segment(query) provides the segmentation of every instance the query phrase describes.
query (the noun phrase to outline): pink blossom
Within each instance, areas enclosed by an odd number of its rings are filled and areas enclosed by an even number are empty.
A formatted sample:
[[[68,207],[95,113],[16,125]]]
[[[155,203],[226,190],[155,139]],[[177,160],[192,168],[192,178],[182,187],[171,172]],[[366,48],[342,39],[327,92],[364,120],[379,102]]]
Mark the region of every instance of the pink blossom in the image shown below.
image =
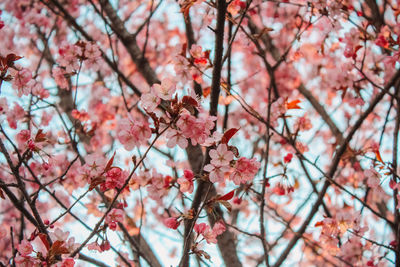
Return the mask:
[[[73,267],[75,266],[75,262],[73,258],[66,258],[65,260],[64,258],[60,266],[61,267]]]
[[[143,94],[141,97],[141,106],[148,112],[154,112],[154,111],[161,102],[161,99],[154,94],[153,92],[148,92],[150,93]]]
[[[20,69],[22,70],[17,71],[13,80],[13,87],[17,89],[18,89],[18,96],[20,97],[23,95],[29,95],[31,87],[32,87],[33,83],[33,80],[31,84],[30,82],[32,78],[32,74],[31,71],[25,68]]]
[[[234,171],[231,175],[230,177],[233,182],[237,185],[241,183],[245,183],[252,180],[258,171],[260,167],[260,163],[256,161],[256,158],[248,159],[244,157],[240,157],[236,162]]]
[[[167,132],[166,137],[168,139],[167,146],[170,148],[172,148],[177,145],[181,148],[184,149],[188,146],[188,142],[186,138],[186,137],[183,136],[181,132],[174,129],[172,129]]]
[[[320,240],[320,242],[324,244],[324,246],[328,252],[334,255],[336,255],[338,252],[339,254],[340,249],[338,246],[339,241],[337,237],[333,236],[321,235]]]
[[[380,183],[381,176],[376,170],[371,167],[371,168],[364,171],[364,174],[366,182],[369,187],[374,188],[378,187]]]
[[[7,234],[7,230],[2,226],[0,226],[0,239],[1,239],[5,238]]]
[[[194,59],[194,63],[196,64],[205,67],[208,63],[207,53],[202,51],[202,47],[199,45],[193,44],[190,50],[190,53]],[[191,70],[195,70],[194,68]],[[200,72],[199,75],[200,76],[201,76]],[[192,74],[193,76],[193,71]],[[196,80],[195,78],[194,80]]]
[[[54,67],[52,71],[52,74],[56,83],[60,88],[65,89],[69,89],[68,82],[68,81],[65,76],[66,73],[65,72],[62,68],[58,67]]]
[[[353,236],[353,237],[343,244],[340,248],[341,252],[337,255],[339,256],[344,260],[349,263],[353,264],[353,266],[363,266],[358,264],[364,252],[365,247],[361,242],[361,241],[360,237]]]
[[[345,50],[344,52],[344,56],[348,58],[355,58],[357,50],[355,49],[359,43],[360,39],[359,35],[360,35],[358,30],[355,28],[351,28],[351,30],[350,31],[345,33],[345,35],[343,39],[341,37],[339,40],[344,43],[346,44]]]
[[[17,263],[17,266],[20,267],[35,267],[39,266],[40,262],[38,259],[30,256],[25,256],[17,255],[19,256],[15,257],[15,263]]]
[[[376,40],[375,39],[375,44],[379,46],[384,48],[388,48],[389,44],[389,43],[386,39],[384,35],[380,34]]]
[[[227,11],[233,16],[234,16],[240,12],[240,10],[246,7],[246,3],[241,1],[242,0],[234,0],[233,2],[232,0],[228,6]]]
[[[38,98],[45,99],[49,97],[50,95],[49,91],[47,89],[43,88],[41,84],[37,83],[32,87],[31,91],[32,95],[34,95],[38,97]]]
[[[63,43],[59,50],[60,57],[57,60],[60,65],[66,68],[66,73],[71,73],[79,69],[78,58],[80,56],[82,56],[82,48],[76,45],[74,45],[67,43]]]
[[[131,181],[131,184],[134,184],[138,186],[144,186],[148,184],[151,179],[151,175],[149,171],[143,171],[138,174],[139,175],[134,174]]]
[[[22,130],[17,134],[16,138],[19,148],[23,148],[26,143],[30,140],[31,136],[31,132],[28,130]]]
[[[192,171],[188,170],[185,170],[184,173],[184,177],[180,177],[177,181],[180,186],[180,191],[184,193],[186,192],[191,193],[192,193],[194,188],[193,184],[193,180],[194,176]]]
[[[176,230],[179,227],[180,223],[177,219],[178,218],[172,217],[171,217],[164,219],[164,221],[163,222],[166,227]]]
[[[100,245],[95,241],[87,245],[88,250],[95,250],[99,252],[103,252],[109,250],[111,248],[110,244],[108,240],[103,240],[101,244]]]
[[[124,184],[125,180],[127,176],[127,173],[123,172],[120,168],[113,168],[108,171],[107,170],[106,177],[105,188],[103,189],[114,189],[116,188],[121,189]]]
[[[230,170],[229,166],[216,166],[212,164],[207,164],[204,168],[205,171],[209,172],[209,177],[210,181],[214,183],[219,182],[224,182],[225,178],[225,173],[229,171]]]
[[[194,175],[192,171],[190,170],[184,170],[184,177],[189,180],[192,180],[194,177]]]
[[[96,241],[93,242],[86,245],[88,246],[86,246],[88,250],[95,250],[101,252],[101,251],[100,247]]]
[[[168,178],[165,178],[162,174],[157,172],[156,169],[153,169],[152,174],[150,185],[147,190],[148,190],[149,197],[153,199],[154,200],[159,201],[164,196],[168,193],[169,186],[167,188],[166,185],[166,179],[168,182]],[[168,184],[169,185],[169,181]]]
[[[23,256],[27,256],[33,252],[33,248],[31,244],[31,243],[26,240],[22,240],[20,244],[18,246],[18,252]]]
[[[302,131],[307,131],[311,129],[312,127],[311,121],[305,116],[298,118],[294,126],[295,130]]]
[[[208,244],[214,243],[215,245],[217,242],[217,236],[212,230],[208,230],[206,231],[202,234]]]
[[[79,243],[75,243],[75,239],[74,237],[70,237],[65,244],[65,246],[68,250],[68,251],[72,252],[76,250],[74,249],[77,249],[80,245]]]
[[[213,164],[215,166],[229,166],[231,160],[233,159],[234,155],[232,152],[227,149],[227,145],[225,144],[221,144],[216,148],[218,149],[214,149],[210,150],[209,154],[211,158],[211,164]]]
[[[190,53],[194,58],[199,58],[203,57],[203,54],[202,47],[199,45],[194,44],[191,46]]]
[[[39,149],[36,144],[31,138],[29,141],[28,139],[28,149],[32,151],[37,151]]]
[[[41,119],[41,125],[46,126],[50,125],[49,124],[49,123],[53,117],[53,114],[49,113],[45,111],[43,111]]]
[[[105,219],[105,222],[110,226],[108,227],[112,230],[116,230],[117,224],[118,222],[122,222],[124,218],[124,214],[123,210],[114,208],[108,213]]]
[[[385,57],[386,58],[382,61],[385,63],[386,66],[386,64],[392,67],[393,68],[395,68],[396,62],[398,62],[400,57],[400,51],[397,51],[392,54],[394,55],[389,55]]]
[[[84,55],[89,59],[95,59],[101,56],[101,53],[98,46],[94,43],[90,42],[88,42],[85,44],[85,48]]]
[[[164,100],[171,100],[172,96],[176,90],[175,85],[170,79],[164,79],[161,81],[161,85],[159,84],[154,84],[152,87],[152,89],[156,95],[158,97]]]
[[[217,236],[225,231],[225,226],[220,222],[218,222],[214,227],[213,229],[210,229],[210,226],[204,223],[196,224],[195,223],[194,230],[194,231],[200,235],[202,235],[208,244],[213,243],[217,243]]]
[[[195,224],[194,229],[194,231],[198,233],[198,234],[202,234],[210,228],[207,224],[203,223],[199,223],[201,224]]]
[[[213,231],[217,236],[220,235],[226,231],[226,227],[223,221],[222,220],[217,222],[216,222],[213,227]]]
[[[190,69],[191,69],[189,65],[190,65],[187,59],[181,55],[177,55],[172,58],[172,61],[174,65],[174,69],[176,74],[182,82],[186,82],[192,78],[191,76]]]
[[[128,119],[124,119],[119,122],[117,129],[117,135],[118,139],[127,151],[132,150],[136,146],[143,144],[145,144],[147,140],[151,137],[151,131],[149,125],[147,121],[141,121],[137,120],[133,121]]]
[[[55,232],[50,233],[50,236],[53,241],[57,240],[62,241],[66,241],[68,239],[69,233],[70,232],[66,231],[65,232],[60,229],[61,228],[57,228],[53,231]]]
[[[301,142],[296,142],[296,148],[300,151],[298,152],[303,153],[309,151],[309,149],[307,145]]]
[[[208,138],[210,136],[211,130],[214,126],[214,122],[216,119],[216,117],[202,114],[197,118],[193,116],[187,112],[183,112],[180,118],[177,123],[177,125],[183,134],[186,138],[190,138],[193,145],[199,144],[203,144]]]

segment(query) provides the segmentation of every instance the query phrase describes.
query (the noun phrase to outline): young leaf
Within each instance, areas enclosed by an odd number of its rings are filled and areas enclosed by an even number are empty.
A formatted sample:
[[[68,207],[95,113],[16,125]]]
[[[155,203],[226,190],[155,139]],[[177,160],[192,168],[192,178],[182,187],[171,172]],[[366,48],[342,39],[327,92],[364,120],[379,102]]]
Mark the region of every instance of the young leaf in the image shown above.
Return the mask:
[[[104,170],[104,172],[108,172],[106,171],[110,170],[111,166],[112,166],[113,162],[116,152],[114,152],[113,156],[111,158],[108,162]]]
[[[222,136],[221,143],[223,144],[227,144],[229,141],[236,133],[239,129],[240,128],[232,128],[230,129],[224,133],[223,138]]]
[[[297,99],[295,100],[294,100],[290,102],[289,101],[286,105],[287,109],[301,109],[300,105],[299,107],[298,105],[301,101]]]
[[[235,190],[233,190],[228,193],[218,198],[217,197],[217,201],[227,201],[233,198]]]
[[[39,233],[38,235],[45,247],[46,247],[47,251],[51,250],[50,249],[50,246],[48,240],[47,241],[47,236],[43,233]]]
[[[380,154],[379,150],[376,150],[375,153],[377,160],[383,164],[384,164],[384,163]]]
[[[69,251],[65,246],[65,241],[62,241],[58,240],[54,242],[49,252],[49,254],[53,255],[68,254],[69,252]]]

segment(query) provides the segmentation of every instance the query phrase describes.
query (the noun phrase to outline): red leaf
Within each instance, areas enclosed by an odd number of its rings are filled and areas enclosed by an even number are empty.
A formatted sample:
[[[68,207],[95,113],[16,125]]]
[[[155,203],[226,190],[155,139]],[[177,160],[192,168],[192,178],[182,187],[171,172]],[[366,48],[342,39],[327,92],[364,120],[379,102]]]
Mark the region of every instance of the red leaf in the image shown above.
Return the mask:
[[[181,11],[184,15],[185,20],[187,20],[187,19],[189,15],[190,8],[196,3],[196,0],[184,0],[182,4],[181,5]]]
[[[5,58],[1,56],[0,57],[0,70],[2,71],[6,71],[8,69],[7,62],[6,58]]]
[[[383,164],[384,164],[384,163],[381,157],[379,150],[376,150],[375,153],[377,160]]]
[[[359,45],[355,47],[354,52],[355,53],[364,46]]]
[[[90,184],[89,191],[91,191],[97,186],[103,183],[104,181],[105,183],[105,178],[102,176],[98,177],[97,177],[93,179],[92,179]]]
[[[114,152],[113,156],[111,158],[108,162],[104,170],[104,172],[108,172],[106,171],[110,170],[111,166],[112,166],[113,162],[116,152]]]
[[[286,105],[287,109],[300,109],[302,108],[297,105],[301,102],[301,101],[297,99],[295,100],[294,100],[290,102],[289,101]]]
[[[46,134],[42,132],[44,131],[41,129],[39,129],[35,137],[35,142],[41,142],[46,141]]]
[[[182,45],[182,49],[180,55],[181,55],[186,58],[187,43],[186,42]]]
[[[221,204],[225,206],[225,209],[226,207],[228,211],[231,212],[232,210],[232,206],[229,202],[225,201],[220,201]]]
[[[227,201],[233,198],[234,194],[234,191],[236,190],[233,190],[228,193],[216,199],[219,201]]]
[[[207,98],[206,97],[211,93],[211,87],[207,87],[203,89],[203,97]]]
[[[57,255],[62,254],[68,254],[69,252],[69,251],[65,246],[65,241],[62,241],[58,240],[54,242],[50,250],[50,252],[49,254]]]
[[[316,223],[315,226],[316,227],[323,226],[324,224],[324,222],[322,221],[320,221]]]
[[[3,192],[0,188],[0,198],[5,199],[5,197]]]
[[[240,128],[232,128],[230,129],[224,133],[223,138],[222,136],[221,143],[223,144],[227,144],[229,141],[236,133],[239,129]]]
[[[186,105],[197,107],[198,106],[198,102],[193,98],[189,96],[184,96],[182,99],[182,103]]]
[[[43,233],[39,233],[38,235],[42,242],[45,246],[48,252],[50,250],[50,246],[48,240],[47,241],[47,236]]]
[[[22,58],[21,56],[16,56],[15,54],[11,53],[10,55],[9,53],[6,57],[6,60],[7,64],[9,67],[13,66],[13,62],[18,60]]]

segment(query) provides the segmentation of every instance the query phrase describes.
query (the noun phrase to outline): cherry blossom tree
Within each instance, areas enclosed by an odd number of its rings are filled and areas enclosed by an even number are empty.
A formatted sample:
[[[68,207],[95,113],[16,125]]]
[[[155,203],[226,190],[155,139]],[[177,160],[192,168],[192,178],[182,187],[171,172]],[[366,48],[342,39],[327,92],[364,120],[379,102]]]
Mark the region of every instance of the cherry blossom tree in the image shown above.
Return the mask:
[[[230,266],[400,266],[400,180],[398,168],[400,116],[400,2],[393,0],[178,0],[1,0],[0,5],[0,156],[0,266]]]

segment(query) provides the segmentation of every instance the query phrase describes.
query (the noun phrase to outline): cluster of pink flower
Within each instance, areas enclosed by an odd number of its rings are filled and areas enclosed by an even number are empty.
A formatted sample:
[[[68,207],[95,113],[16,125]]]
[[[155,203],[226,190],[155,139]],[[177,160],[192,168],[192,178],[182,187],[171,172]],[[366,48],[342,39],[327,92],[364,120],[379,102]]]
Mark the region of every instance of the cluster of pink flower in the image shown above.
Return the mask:
[[[127,171],[124,171],[117,167],[114,167],[107,171],[105,183],[101,183],[101,191],[105,191],[109,189],[114,189],[116,188],[121,189],[123,186],[125,181],[128,176],[129,175]]]
[[[117,128],[117,135],[118,139],[124,147],[125,149],[129,151],[133,149],[137,146],[145,144],[147,140],[151,137],[152,133],[147,121],[143,119],[123,119],[119,121]]]
[[[189,192],[187,193],[192,193],[194,188],[193,181],[194,175],[192,171],[190,170],[184,170],[184,176],[177,179],[177,182],[180,186],[180,190],[182,193]]]
[[[66,76],[73,74],[80,69],[80,65],[84,60],[86,63],[86,67],[93,70],[97,70],[99,66],[99,61],[101,57],[101,53],[97,45],[91,42],[82,42],[82,41],[75,44],[66,43],[62,44],[59,50],[59,56],[57,60],[59,67],[54,67],[52,71],[53,77],[56,83],[60,88],[65,89],[69,89],[68,82]]]
[[[215,149],[210,150],[209,154],[211,158],[210,164],[207,164],[204,168],[205,171],[209,172],[209,178],[211,182],[224,182],[226,173],[230,172],[231,168],[231,161],[233,160],[234,156],[233,152],[229,150],[227,144],[221,144]],[[237,185],[251,181],[254,177],[258,171],[260,167],[260,163],[254,159],[249,159],[242,157],[234,162],[234,166],[233,170],[230,175],[230,179]]]
[[[344,56],[348,58],[353,58],[354,60],[357,56],[357,52],[362,46],[359,45],[360,41],[359,35],[357,30],[354,28],[353,27],[350,31],[345,33],[344,38],[339,38],[339,42],[340,41],[345,44]]]
[[[93,242],[88,244],[87,247],[88,250],[94,250],[99,252],[103,252],[109,250],[111,247],[110,242],[107,240],[102,240],[102,241],[99,246],[98,242],[97,244],[97,240]]]
[[[191,143],[194,145],[200,144],[201,145],[205,143],[211,132],[214,126],[214,122],[216,119],[216,117],[207,115],[203,113],[199,114],[197,118],[188,112],[184,111],[181,115],[177,123],[176,124],[179,128],[183,136],[191,140]]]
[[[193,80],[199,83],[203,82],[202,81],[202,75],[201,71],[205,70],[209,65],[210,62],[209,57],[209,51],[203,51],[203,49],[200,45],[194,44],[190,49],[190,55],[188,58],[186,55],[186,49],[180,49],[176,55],[173,58],[174,69],[177,76],[181,82],[185,83],[185,82]]]
[[[195,224],[194,229],[194,230],[198,235],[197,237],[201,236],[205,239],[208,244],[213,243],[217,243],[217,236],[221,235],[226,229],[226,227],[223,221],[218,221],[220,222],[215,223],[212,229],[208,224],[204,223]],[[179,218],[175,217],[169,217],[163,221],[165,226],[172,229],[176,230],[179,226],[181,221]]]
[[[194,229],[194,230],[197,234],[202,236],[205,239],[208,244],[212,243],[216,244],[217,242],[217,236],[221,235],[224,231],[225,233],[226,228],[225,224],[221,221],[218,222],[213,225],[213,228],[206,224],[205,223],[195,224]]]
[[[362,227],[360,224],[360,219],[359,214],[346,211],[341,211],[335,216],[331,218],[329,217],[324,219],[323,221],[317,222],[316,226],[322,226],[322,229],[320,239],[322,241],[326,244],[326,248],[334,255],[340,254],[342,256],[347,259],[345,261],[355,264],[359,261],[360,257],[363,252],[365,244],[362,243],[359,237],[363,235],[368,229],[368,227]],[[350,229],[355,233],[350,235],[347,242],[341,246],[339,246],[339,238],[343,236]]]
[[[26,240],[22,240],[20,244],[17,246],[18,254],[15,259],[15,263],[22,267],[43,266],[68,267],[73,267],[75,263],[74,259],[70,257],[66,257],[62,259],[63,260],[52,265],[52,258],[57,255],[68,254],[72,252],[80,246],[80,244],[75,242],[74,236],[69,238],[69,232],[65,232],[58,228],[56,228],[54,232],[49,233],[50,237],[54,244],[50,247],[46,240],[38,237],[34,236],[31,241]],[[36,255],[32,254],[35,253]]]
[[[188,110],[184,108],[180,110],[179,118],[173,128],[169,129],[166,135],[167,140],[167,146],[171,148],[177,145],[183,149],[187,147],[188,143],[188,139],[190,139],[193,145],[201,144],[202,145],[206,143],[214,126],[215,117],[209,115],[204,112],[200,112],[197,117],[192,115]],[[161,84],[155,84],[148,93],[142,95],[141,100],[141,106],[148,112],[153,113],[162,100],[167,101],[171,101],[176,90],[174,82],[167,78],[162,80]],[[137,137],[137,133],[133,132],[129,133],[126,129],[127,127],[121,123],[121,127],[118,128],[123,131],[119,133],[119,139],[124,145],[126,149],[134,147],[133,143],[137,145],[141,143],[137,139],[144,140]],[[133,145],[125,145],[127,140],[137,140],[131,144]],[[144,132],[150,135],[150,129],[146,128]],[[170,120],[166,116],[165,121]],[[135,121],[131,123],[135,126]],[[138,128],[137,126],[133,128]]]
[[[32,245],[29,241],[25,240],[22,240],[20,244],[19,244],[17,248],[19,253],[15,259],[15,262],[21,266],[35,266],[39,265],[41,261],[35,257],[30,256],[32,255],[33,249]]]
[[[123,222],[124,217],[124,213],[123,210],[114,208],[108,213],[105,219],[105,223],[107,223],[109,228],[112,230],[116,230],[117,226],[117,223],[122,222]]]
[[[153,169],[150,181],[147,190],[150,198],[157,201],[161,201],[162,197],[164,197],[168,192],[169,186],[169,182],[165,182],[169,180],[169,176],[165,176],[159,173],[154,169]]]
[[[142,95],[141,98],[141,106],[148,112],[154,112],[154,111],[161,102],[161,100],[165,100],[166,101],[171,100],[172,97],[176,90],[175,83],[174,85],[173,81],[167,78],[168,79],[163,79],[160,84],[154,84],[149,92]]]

